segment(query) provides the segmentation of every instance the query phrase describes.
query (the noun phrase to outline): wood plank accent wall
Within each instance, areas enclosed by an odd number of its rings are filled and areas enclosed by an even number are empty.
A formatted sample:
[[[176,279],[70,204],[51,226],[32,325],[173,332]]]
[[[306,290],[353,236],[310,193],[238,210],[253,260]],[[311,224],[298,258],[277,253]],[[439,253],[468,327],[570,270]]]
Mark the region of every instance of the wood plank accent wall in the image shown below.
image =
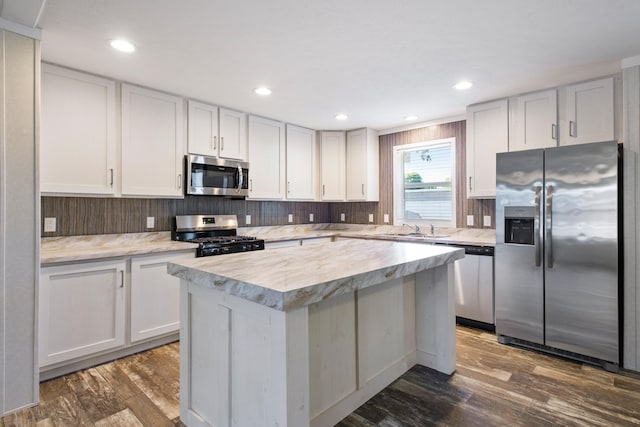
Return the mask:
[[[129,233],[153,231],[171,231],[174,215],[193,214],[238,214],[239,227],[245,226],[245,215],[251,215],[251,226],[288,225],[288,214],[293,214],[293,224],[309,224],[309,214],[314,213],[314,223],[330,223],[330,204],[321,202],[291,202],[238,200],[216,197],[200,196],[187,196],[183,199],[139,199],[117,198],[64,197],[42,196],[41,201],[41,230],[44,230],[44,217],[57,217],[57,230],[53,233],[41,233],[41,237],[81,235]],[[155,228],[146,229],[146,219],[149,215],[155,217]]]
[[[456,137],[456,226],[460,228],[466,227],[466,215],[474,215],[474,228],[495,228],[495,199],[467,199],[466,190],[466,120],[460,121],[414,129],[380,136],[380,199],[377,218],[382,220],[384,214],[389,214],[391,223],[393,223],[393,146]],[[492,227],[482,227],[483,219],[485,215],[491,216]]]

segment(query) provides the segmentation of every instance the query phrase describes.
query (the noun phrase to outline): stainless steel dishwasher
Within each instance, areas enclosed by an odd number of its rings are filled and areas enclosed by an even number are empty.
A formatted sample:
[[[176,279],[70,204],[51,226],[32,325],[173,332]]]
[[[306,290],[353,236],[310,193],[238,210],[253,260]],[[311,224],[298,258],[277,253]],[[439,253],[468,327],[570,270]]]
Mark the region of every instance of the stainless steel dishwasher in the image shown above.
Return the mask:
[[[494,299],[494,247],[488,246],[478,246],[451,244],[446,245],[465,249],[465,258],[454,262],[455,282],[456,318],[457,323],[494,331],[495,330]]]

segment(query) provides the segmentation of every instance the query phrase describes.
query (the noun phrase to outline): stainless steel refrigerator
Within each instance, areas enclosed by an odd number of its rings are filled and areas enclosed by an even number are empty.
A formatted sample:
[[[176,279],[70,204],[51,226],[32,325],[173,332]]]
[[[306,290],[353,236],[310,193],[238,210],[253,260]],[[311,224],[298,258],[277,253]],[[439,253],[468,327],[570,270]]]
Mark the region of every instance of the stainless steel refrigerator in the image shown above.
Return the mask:
[[[500,342],[514,342],[527,345],[533,344],[568,355],[599,359],[607,369],[614,369],[620,360],[620,322],[619,247],[619,158],[618,144],[612,141],[497,154],[496,191],[495,312],[496,333]]]

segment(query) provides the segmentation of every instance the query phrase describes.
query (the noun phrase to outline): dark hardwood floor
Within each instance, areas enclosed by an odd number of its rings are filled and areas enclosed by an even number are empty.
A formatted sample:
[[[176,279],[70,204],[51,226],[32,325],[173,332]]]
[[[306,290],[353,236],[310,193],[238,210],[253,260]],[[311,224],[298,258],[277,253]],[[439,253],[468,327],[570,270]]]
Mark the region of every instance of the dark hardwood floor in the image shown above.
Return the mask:
[[[599,368],[498,344],[495,335],[469,328],[457,327],[457,372],[450,377],[423,367],[416,366],[341,422],[338,426],[428,426],[432,425],[469,426],[567,426],[578,425],[615,426],[640,425],[640,375],[633,373],[612,374]],[[162,347],[42,383],[40,387],[41,405],[11,414],[0,420],[0,426],[180,426],[179,413],[179,343],[173,343]]]

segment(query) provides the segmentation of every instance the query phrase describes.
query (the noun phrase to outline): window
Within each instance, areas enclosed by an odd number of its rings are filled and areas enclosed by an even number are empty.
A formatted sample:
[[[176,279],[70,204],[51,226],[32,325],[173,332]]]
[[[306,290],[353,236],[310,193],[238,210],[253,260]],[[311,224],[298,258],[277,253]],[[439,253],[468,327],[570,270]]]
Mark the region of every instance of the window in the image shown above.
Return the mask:
[[[439,140],[403,145],[394,146],[394,221],[397,226],[403,223],[455,227],[455,138],[448,138]]]

